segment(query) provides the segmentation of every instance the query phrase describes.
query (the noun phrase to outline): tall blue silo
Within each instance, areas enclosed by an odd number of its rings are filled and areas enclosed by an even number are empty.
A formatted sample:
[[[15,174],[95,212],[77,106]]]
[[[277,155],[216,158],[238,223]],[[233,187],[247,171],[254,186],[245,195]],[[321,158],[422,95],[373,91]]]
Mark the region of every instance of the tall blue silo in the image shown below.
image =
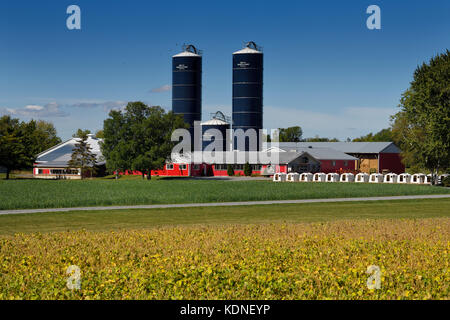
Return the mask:
[[[192,149],[194,148],[194,121],[201,121],[202,103],[202,57],[199,51],[192,45],[188,45],[184,47],[184,51],[178,54],[173,56],[172,65],[172,111],[176,114],[180,114],[184,116],[184,121],[190,125]]]
[[[263,129],[263,54],[257,45],[253,42],[248,42],[244,49],[238,51],[233,53],[233,87],[232,116],[233,130],[241,129],[245,131],[249,129],[255,129],[257,134],[257,146],[249,146],[247,140],[243,151],[258,151],[260,147],[261,139],[259,135],[259,129]],[[239,149],[235,138],[233,144],[235,150]]]
[[[220,145],[222,150],[215,150],[218,151],[229,151],[230,147],[227,144],[227,129],[230,129],[230,124],[229,117],[225,117],[222,112],[218,111],[213,116],[211,120],[206,121],[202,123],[202,149],[204,152],[205,148],[215,141],[215,145]],[[221,137],[212,136],[212,132],[214,134],[217,132],[211,131],[207,131],[210,129],[214,129],[221,133]]]

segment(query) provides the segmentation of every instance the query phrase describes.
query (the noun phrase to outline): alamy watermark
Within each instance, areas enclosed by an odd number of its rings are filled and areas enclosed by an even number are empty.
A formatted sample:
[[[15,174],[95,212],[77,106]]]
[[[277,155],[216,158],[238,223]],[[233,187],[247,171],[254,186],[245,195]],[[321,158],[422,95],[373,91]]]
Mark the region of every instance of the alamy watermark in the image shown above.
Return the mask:
[[[235,130],[231,129],[227,129],[224,136],[223,131],[213,128],[202,132],[202,127],[199,121],[195,121],[193,130],[189,130],[181,128],[174,130],[171,137],[171,141],[177,143],[172,150],[172,154],[190,154],[194,163],[243,163],[248,162],[250,163],[279,164],[279,151],[271,152],[271,150],[264,150],[263,142],[264,138],[268,136],[268,130],[264,129],[256,130],[251,128],[246,130],[239,129]],[[272,150],[278,148],[278,130],[272,128],[271,133],[272,140],[270,146]],[[206,144],[204,139],[205,135],[207,138]],[[245,151],[243,152],[233,152],[235,151]]]
[[[375,5],[369,5],[371,6],[367,7],[366,12],[368,14],[372,14],[367,18],[366,23],[366,25],[369,30],[372,30],[377,29],[377,30],[381,29],[381,10],[379,6]]]
[[[75,265],[72,265],[67,268],[66,273],[69,277],[67,279],[66,285],[68,289],[73,290],[80,290],[81,288],[81,271],[79,267]]]
[[[367,269],[366,273],[370,275],[367,280],[366,284],[367,284],[368,289],[372,290],[375,289],[381,289],[381,268],[375,265],[369,265]]]
[[[79,6],[77,5],[71,5],[67,7],[66,13],[71,15],[67,18],[66,23],[66,25],[69,30],[75,30],[73,29],[80,30],[81,28],[81,10]]]

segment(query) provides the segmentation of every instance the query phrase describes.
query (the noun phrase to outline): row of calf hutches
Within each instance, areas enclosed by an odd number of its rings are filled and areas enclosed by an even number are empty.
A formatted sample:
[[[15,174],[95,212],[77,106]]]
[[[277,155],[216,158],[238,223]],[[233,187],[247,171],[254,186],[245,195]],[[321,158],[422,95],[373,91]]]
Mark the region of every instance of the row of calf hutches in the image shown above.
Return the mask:
[[[340,175],[336,173],[314,173],[316,174],[308,173],[301,173],[303,174],[295,173],[275,173],[273,177],[273,182],[346,182],[369,183],[391,183],[410,184],[408,183],[417,184],[431,184],[432,176],[419,173],[411,175],[412,174],[405,173],[398,175],[394,173],[385,174],[385,175],[377,173],[370,174],[364,173],[359,173],[355,175],[351,173],[344,173]],[[447,176],[448,175],[441,175],[438,180],[438,182]]]

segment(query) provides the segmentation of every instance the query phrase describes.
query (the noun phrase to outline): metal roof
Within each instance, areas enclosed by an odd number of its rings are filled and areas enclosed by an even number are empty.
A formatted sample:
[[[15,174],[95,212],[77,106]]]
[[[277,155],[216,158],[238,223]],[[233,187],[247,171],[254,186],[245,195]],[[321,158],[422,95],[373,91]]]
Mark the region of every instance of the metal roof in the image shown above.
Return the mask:
[[[201,51],[199,50],[197,50],[197,48],[191,44],[187,45],[183,45],[183,49],[184,51],[180,53],[173,56],[174,57],[201,57]]]
[[[209,120],[201,123],[201,125],[228,125],[230,124],[222,120],[214,118],[214,119]]]
[[[259,51],[251,48],[247,48],[247,47],[245,48],[240,50],[233,53],[234,54],[261,54],[263,53]]]
[[[308,149],[297,152],[289,152],[285,151],[281,152],[269,152],[263,151],[259,152],[253,151],[248,152],[240,151],[228,151],[216,152],[210,155],[206,152],[201,152],[187,153],[182,155],[178,154],[172,154],[172,161],[175,163],[205,163],[228,164],[244,164],[248,162],[251,164],[287,164],[302,156],[307,154],[318,161],[323,160],[356,160],[358,159],[344,153],[328,149]]]
[[[358,158],[356,158],[343,152],[328,148],[305,148],[301,149],[297,149],[297,152],[307,153],[309,154],[314,158],[318,160],[358,160]]]
[[[43,152],[38,155],[35,162],[37,167],[67,167],[69,161],[70,161],[73,149],[75,148],[75,144],[81,139],[77,138],[72,138],[53,147]],[[101,165],[105,163],[105,161],[101,152],[99,143],[103,139],[94,138],[93,134],[89,134],[88,137],[87,142],[91,148],[91,152],[96,155],[97,160],[97,164]]]
[[[275,164],[286,164],[301,156],[302,154],[295,152],[275,152],[271,153],[252,151],[247,152],[241,151],[224,151],[211,153],[198,151],[199,152],[187,153],[182,155],[176,154],[172,154],[172,161],[176,163],[197,163],[220,164],[245,164],[247,161],[251,164],[266,164],[270,163]],[[266,161],[266,159],[270,157],[271,161]]]
[[[272,146],[277,146],[282,149],[286,151],[299,151],[310,147],[310,145],[313,149],[324,148],[332,149],[336,151],[353,154],[357,154],[372,153],[376,154],[381,153],[399,153],[402,151],[392,142],[281,142],[277,143],[263,143],[263,148],[266,149],[270,148]]]
[[[357,160],[359,159],[343,152],[328,148],[295,148],[295,152],[299,153],[307,153],[313,157],[318,160]],[[270,148],[263,150],[266,152],[294,152],[294,151],[287,149],[283,149],[276,146],[271,146]]]
[[[234,54],[262,54],[259,47],[257,46],[255,42],[251,41],[247,43],[246,44],[245,48],[242,49],[233,53]]]
[[[182,52],[173,56],[174,57],[202,57],[199,55],[191,52],[185,51],[183,52]]]

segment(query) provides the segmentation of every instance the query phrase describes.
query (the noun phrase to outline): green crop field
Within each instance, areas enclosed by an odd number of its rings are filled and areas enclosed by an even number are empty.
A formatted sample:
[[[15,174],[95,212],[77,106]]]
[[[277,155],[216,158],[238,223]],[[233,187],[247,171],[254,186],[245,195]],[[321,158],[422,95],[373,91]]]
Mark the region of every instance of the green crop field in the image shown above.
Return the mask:
[[[89,206],[128,205],[151,204],[220,202],[241,201],[274,200],[356,197],[406,195],[437,194],[450,194],[450,189],[425,185],[421,185],[334,183],[276,183],[269,181],[229,181],[178,179],[156,179],[151,181],[133,180],[95,180],[73,181],[23,180],[0,180],[0,209],[43,208]]]
[[[388,219],[411,218],[417,219],[428,218],[450,217],[450,199],[422,199],[416,200],[379,201],[357,202],[323,203],[287,204],[222,207],[197,207],[183,208],[86,211],[58,212],[5,215],[0,215],[0,234],[10,235],[20,233],[72,231],[84,229],[91,231],[107,231],[161,227],[201,225],[249,224],[321,222],[339,220]]]

